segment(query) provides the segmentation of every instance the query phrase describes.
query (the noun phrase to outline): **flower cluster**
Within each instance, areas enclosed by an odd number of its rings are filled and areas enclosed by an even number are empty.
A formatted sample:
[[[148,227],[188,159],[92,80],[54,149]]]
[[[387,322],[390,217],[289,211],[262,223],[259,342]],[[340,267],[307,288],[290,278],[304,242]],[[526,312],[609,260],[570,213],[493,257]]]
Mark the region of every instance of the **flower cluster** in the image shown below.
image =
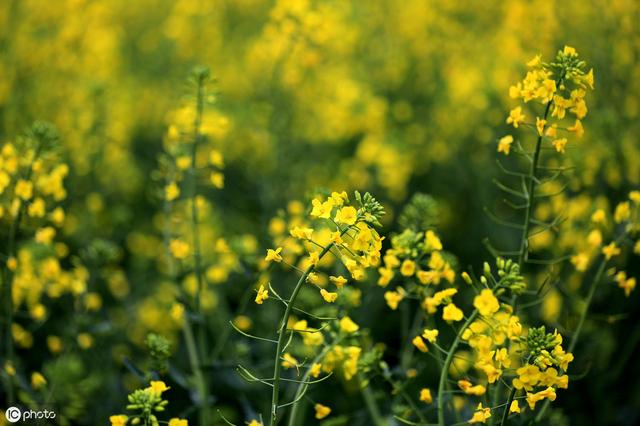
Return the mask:
[[[164,412],[169,401],[163,398],[163,393],[171,388],[161,381],[151,381],[149,386],[143,389],[138,389],[128,395],[128,402],[127,409],[136,413],[129,415],[121,414],[113,415],[109,418],[111,426],[141,425],[158,426],[162,423],[168,423],[169,426],[188,426],[188,420],[177,418],[172,418],[167,422],[158,420],[157,413]]]
[[[549,141],[552,147],[559,153],[565,153],[569,134],[574,134],[578,138],[582,138],[584,134],[582,122],[588,111],[585,99],[586,91],[594,88],[594,81],[593,70],[585,71],[586,63],[580,59],[575,49],[566,45],[563,50],[558,52],[554,62],[547,63],[542,61],[540,55],[535,56],[527,65],[530,69],[522,81],[510,87],[509,94],[511,98],[520,99],[526,104],[532,101],[545,105],[543,116],[535,116],[535,122],[526,119],[530,116],[523,111],[523,106],[518,106],[511,110],[505,121],[516,129],[523,125],[531,128],[541,140]],[[514,136],[506,135],[499,140],[498,151],[508,155],[514,142]],[[574,123],[568,123],[567,111],[575,117]]]

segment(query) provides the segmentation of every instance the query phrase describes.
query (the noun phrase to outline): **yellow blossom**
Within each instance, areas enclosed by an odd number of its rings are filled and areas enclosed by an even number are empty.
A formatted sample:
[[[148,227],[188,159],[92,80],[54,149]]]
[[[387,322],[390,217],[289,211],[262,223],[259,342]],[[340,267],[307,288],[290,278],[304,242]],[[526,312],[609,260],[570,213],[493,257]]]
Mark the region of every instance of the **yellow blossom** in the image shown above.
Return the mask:
[[[520,124],[524,121],[525,117],[522,113],[522,108],[518,106],[510,111],[509,117],[505,120],[507,124],[512,124],[514,128],[518,128]]]
[[[263,304],[264,300],[268,299],[269,297],[269,293],[267,289],[261,284],[257,292],[256,298],[255,299],[255,303],[258,304]]]
[[[171,418],[169,421],[168,426],[188,426],[188,420],[184,419],[175,418]]]
[[[337,211],[334,219],[337,223],[341,223],[347,225],[352,225],[356,223],[357,217],[357,210],[351,206],[347,206],[342,208]]]
[[[340,320],[340,330],[346,333],[353,333],[359,330],[359,326],[350,318],[347,315]]]
[[[31,182],[21,179],[17,181],[15,188],[15,195],[25,201],[31,199],[33,195],[33,185]]]
[[[527,392],[526,400],[531,410],[534,410],[537,402],[543,400],[545,398],[553,402],[556,398],[556,394],[555,389],[551,387],[547,387],[547,388],[543,390],[536,393],[531,393]]]
[[[348,280],[342,276],[330,276],[329,278],[330,282],[331,282],[337,286],[335,287],[342,288],[348,281]]]
[[[189,244],[179,239],[172,239],[169,245],[169,249],[172,255],[177,259],[184,259],[189,256],[190,248]]]
[[[388,291],[384,293],[384,297],[386,301],[388,306],[393,310],[397,309],[399,303],[404,297],[401,293],[394,291]]]
[[[315,411],[315,418],[318,419],[322,419],[328,416],[331,412],[331,408],[330,408],[319,403],[316,403],[314,407]]]
[[[169,389],[171,389],[162,381],[151,381],[148,389],[157,394],[161,394]]]
[[[165,186],[165,199],[168,201],[172,201],[178,198],[180,194],[180,190],[176,182],[171,182],[171,183]]]
[[[412,344],[419,350],[424,353],[428,352],[428,348],[425,343],[423,339],[419,336],[415,336],[412,341]]]
[[[38,372],[34,372],[31,376],[31,384],[32,388],[36,390],[40,389],[46,385],[47,384],[47,380],[45,378],[42,374]]]
[[[552,141],[552,145],[553,145],[557,152],[565,154],[566,150],[566,145],[568,141],[566,138],[561,138]]]
[[[511,413],[520,413],[521,411],[517,400],[513,400],[510,406],[509,411]]]
[[[613,257],[618,255],[622,252],[621,251],[617,246],[615,242],[611,242],[610,244],[602,248],[602,252],[607,260],[609,260]]]
[[[499,310],[500,307],[498,299],[494,296],[491,289],[483,289],[479,295],[475,296],[474,300],[473,305],[479,312],[483,316],[488,317],[492,315]]]
[[[424,402],[427,404],[431,404],[433,401],[432,395],[430,389],[426,388],[422,388],[420,391],[420,401]]]
[[[459,380],[457,384],[460,389],[465,393],[469,395],[480,396],[486,394],[486,388],[481,385],[472,385],[472,383],[466,380]]]
[[[422,338],[423,338],[431,343],[435,343],[436,339],[440,332],[436,329],[424,329],[422,334]]]
[[[109,419],[111,426],[126,426],[127,420],[128,422],[128,417],[125,415],[120,414],[122,415],[113,415],[109,417]]]
[[[468,422],[469,423],[486,423],[486,422],[491,416],[491,409],[489,408],[484,408],[481,403],[479,403],[472,417]]]
[[[326,302],[331,303],[335,302],[338,298],[338,294],[334,292],[329,292],[325,289],[321,289],[320,291],[321,295]]]
[[[513,136],[509,135],[506,135],[499,140],[498,144],[498,148],[497,150],[499,153],[502,152],[507,156],[510,152],[511,146],[514,140]]]
[[[402,275],[408,277],[413,275],[415,271],[415,264],[412,260],[406,259],[402,264],[400,271]]]
[[[296,358],[295,358],[287,352],[283,354],[282,359],[283,357],[281,364],[285,369],[293,368],[298,366],[298,362]]]
[[[463,312],[452,303],[449,303],[443,310],[443,319],[446,321],[458,321],[462,320],[463,316]]]
[[[441,241],[437,235],[432,230],[428,230],[425,234],[425,251],[429,252],[432,251],[438,251],[443,249]]]
[[[282,251],[282,247],[278,247],[275,250],[271,249],[267,249],[267,254],[265,257],[265,261],[269,262],[273,261],[274,262],[281,262],[283,259],[281,255],[280,254]]]

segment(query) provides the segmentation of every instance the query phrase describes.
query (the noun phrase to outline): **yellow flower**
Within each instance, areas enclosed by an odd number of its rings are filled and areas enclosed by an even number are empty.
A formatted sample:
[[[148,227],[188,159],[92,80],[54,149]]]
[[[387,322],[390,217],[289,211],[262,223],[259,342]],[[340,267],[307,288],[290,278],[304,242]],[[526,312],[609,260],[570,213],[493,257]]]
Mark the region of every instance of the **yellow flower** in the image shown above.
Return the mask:
[[[488,317],[492,315],[498,311],[500,307],[498,299],[493,295],[492,289],[483,289],[479,295],[475,296],[474,300],[473,305],[479,312],[483,316]]]
[[[357,217],[357,210],[351,206],[347,206],[340,209],[336,212],[335,219],[336,223],[341,223],[347,225],[352,225],[356,223]]]
[[[30,217],[39,218],[44,217],[46,210],[46,204],[42,198],[37,198],[32,201],[28,208],[28,214]]]
[[[395,291],[388,291],[384,293],[384,297],[387,303],[387,304],[392,310],[396,310],[400,301],[404,298],[403,294],[400,293]]]
[[[511,144],[512,144],[514,140],[513,136],[509,135],[507,135],[499,139],[497,152],[503,152],[507,156],[510,152]]]
[[[590,259],[588,254],[586,253],[579,253],[571,257],[571,262],[575,267],[577,271],[583,272],[587,270],[589,263]]]
[[[629,192],[629,199],[635,203],[636,204],[640,204],[640,191],[636,190]]]
[[[340,321],[340,328],[343,332],[348,333],[353,333],[359,330],[359,326],[352,320],[347,316],[344,316]]]
[[[428,348],[423,340],[420,336],[415,336],[412,341],[412,344],[419,350],[424,353],[428,352]]]
[[[262,423],[257,420],[253,419],[246,425],[249,426],[263,426]]]
[[[331,212],[334,206],[334,202],[330,197],[326,202],[322,202],[317,199],[312,200],[312,206],[311,216],[328,219],[330,218]]]
[[[629,219],[631,214],[631,211],[629,202],[622,202],[617,205],[615,211],[614,215],[614,219],[616,223],[620,223],[625,221]]]
[[[168,426],[188,426],[188,421],[185,419],[173,418],[169,420]]]
[[[412,260],[406,259],[402,264],[400,271],[403,276],[409,277],[413,275],[415,271],[415,264]]]
[[[309,254],[309,264],[315,267],[319,262],[320,258],[319,257],[319,252],[317,251],[311,251]]]
[[[536,117],[536,127],[538,134],[538,135],[542,136],[544,131],[545,126],[547,122],[547,121],[538,117]]]
[[[607,260],[609,260],[613,257],[618,255],[622,252],[621,251],[614,242],[611,242],[610,244],[604,247],[603,246],[602,252]]]
[[[298,366],[298,361],[293,356],[288,353],[284,353],[282,357],[283,359],[281,365],[286,369],[293,368]]]
[[[16,183],[15,190],[15,195],[25,201],[31,199],[33,195],[33,185],[31,182],[21,179]]]
[[[294,238],[303,239],[311,239],[313,233],[313,229],[311,228],[304,228],[296,226],[290,230],[290,235],[294,237]]]
[[[224,177],[223,173],[217,172],[212,172],[210,176],[210,180],[213,186],[217,189],[222,189],[224,186]]]
[[[77,341],[80,348],[85,350],[90,348],[93,344],[93,339],[91,335],[87,333],[80,333],[77,337]]]
[[[269,262],[273,261],[278,263],[282,261],[283,259],[281,255],[280,254],[282,251],[282,247],[277,247],[275,250],[271,249],[267,249],[267,254],[265,257],[265,261]]]
[[[386,287],[394,277],[394,273],[392,269],[388,268],[379,268],[378,271],[380,275],[377,284],[382,287]]]
[[[112,426],[126,426],[126,425],[128,418],[126,415],[119,414],[121,415],[113,415],[109,417],[110,422]]]
[[[42,374],[38,372],[34,372],[31,376],[31,385],[33,389],[37,390],[43,387],[47,384],[47,380],[45,378]]]
[[[432,395],[430,389],[426,388],[422,388],[420,391],[420,401],[422,401],[430,405],[433,401]]]
[[[486,394],[486,388],[481,385],[477,385],[473,386],[472,383],[466,380],[459,380],[457,384],[462,391],[467,394],[470,395],[480,396]]]
[[[541,373],[538,367],[534,365],[528,364],[516,370],[518,377],[514,378],[512,383],[515,388],[519,390],[523,388],[526,390],[530,390],[537,385],[541,377]]]
[[[580,120],[576,119],[574,125],[567,128],[569,132],[575,133],[578,138],[582,138],[584,134],[584,129]]]
[[[539,67],[541,64],[541,55],[537,54],[539,55],[536,55],[526,64],[527,66],[532,68]]]
[[[50,244],[53,240],[55,236],[56,232],[53,227],[45,227],[37,230],[35,236],[35,241],[41,244],[45,244],[46,245]]]
[[[575,48],[565,45],[563,51],[564,55],[569,56],[577,56],[577,53]]]
[[[510,406],[509,411],[511,413],[520,413],[521,411],[517,400],[513,400]]]
[[[220,151],[215,150],[211,150],[210,154],[209,155],[209,160],[210,164],[216,167],[221,169],[224,168],[224,159],[222,153],[220,153]]]
[[[348,281],[348,280],[342,276],[330,276],[329,278],[330,282],[331,282],[337,286],[335,287],[342,288]]]
[[[319,403],[316,403],[314,407],[315,411],[315,418],[318,419],[322,419],[328,416],[331,412],[331,408],[330,408]]]
[[[255,303],[258,304],[263,304],[264,300],[268,299],[269,297],[269,293],[267,289],[261,284],[257,292],[256,298],[255,299]]]
[[[527,392],[527,396],[526,399],[529,406],[531,410],[534,410],[536,403],[546,398],[551,401],[554,401],[556,398],[556,394],[555,389],[551,387],[547,387],[547,388],[543,390],[536,393],[531,393]]]
[[[566,145],[568,141],[566,138],[561,138],[552,141],[552,145],[553,145],[557,152],[562,153],[564,154],[566,150]]]
[[[463,316],[463,312],[452,303],[449,303],[443,310],[443,319],[446,321],[458,321],[462,320]]]
[[[159,395],[170,388],[162,381],[151,381],[148,389],[149,389],[153,392]]]
[[[491,416],[491,409],[489,408],[483,408],[482,403],[479,403],[472,417],[468,422],[469,423],[486,423],[486,422]]]
[[[165,197],[167,201],[172,201],[178,198],[180,194],[180,190],[176,182],[171,182],[171,183],[165,186]]]
[[[309,371],[310,376],[314,378],[316,378],[320,375],[322,366],[322,364],[318,363],[313,363],[310,368]]]
[[[435,343],[436,339],[440,332],[436,329],[424,329],[423,331],[422,338],[423,338],[431,343]]]
[[[591,219],[592,222],[600,224],[605,224],[606,222],[606,214],[603,209],[598,209],[592,214]]]
[[[172,255],[177,259],[184,259],[189,256],[190,248],[189,244],[179,239],[172,239],[169,245],[169,249]]]
[[[425,249],[427,252],[432,251],[437,251],[442,250],[443,247],[441,241],[437,235],[432,230],[428,230],[425,234]]]
[[[623,289],[626,297],[628,297],[635,287],[636,285],[636,278],[627,278],[626,273],[621,271],[616,274],[615,279],[619,287]]]
[[[516,107],[510,111],[509,117],[505,120],[507,124],[511,124],[515,127],[513,128],[518,128],[519,124],[523,122],[525,118],[524,114],[522,114],[522,108],[520,107]]]
[[[338,294],[334,292],[329,292],[325,289],[321,289],[320,291],[321,295],[326,302],[331,303],[335,302],[338,298]]]

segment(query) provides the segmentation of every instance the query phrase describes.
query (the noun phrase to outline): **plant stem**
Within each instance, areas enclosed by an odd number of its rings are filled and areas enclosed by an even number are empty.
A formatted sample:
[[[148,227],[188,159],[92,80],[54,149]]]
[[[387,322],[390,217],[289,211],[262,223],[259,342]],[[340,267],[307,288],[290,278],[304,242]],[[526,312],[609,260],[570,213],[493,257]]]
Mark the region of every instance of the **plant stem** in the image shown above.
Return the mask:
[[[519,251],[518,263],[521,270],[528,250],[528,238],[531,219],[533,211],[537,176],[536,176],[541,149],[543,136],[538,134],[534,154],[529,173],[529,184],[527,196],[527,208],[525,212],[523,231],[521,237],[521,243]],[[547,119],[553,101],[549,101],[546,106],[544,114],[543,120]]]
[[[458,332],[449,350],[441,370],[438,387],[437,403],[438,419],[438,424],[441,426],[445,426],[444,417],[444,397],[443,399],[445,385],[447,380],[448,372],[451,363],[453,359],[454,354],[461,339],[462,334],[475,319],[479,313],[477,309],[475,309],[465,322]]]
[[[3,277],[4,295],[6,302],[6,326],[5,333],[6,355],[6,361],[15,369],[14,361],[14,349],[12,332],[13,316],[13,295],[12,288],[13,274],[6,265],[3,271]],[[8,250],[7,254],[8,258],[12,258],[14,254],[15,239],[21,218],[22,209],[21,207],[16,218],[11,223],[8,242]],[[7,402],[10,407],[14,402],[14,398],[13,379],[8,376],[7,383]]]
[[[361,387],[361,393],[366,406],[374,426],[385,426],[386,423],[382,417],[379,409],[376,404],[374,395],[369,386],[364,386],[366,387]]]
[[[196,164],[198,143],[199,145],[204,103],[204,93],[205,75],[199,75],[197,83],[196,104],[196,113],[194,123],[194,131],[191,155],[190,178],[191,227],[194,250],[194,272],[197,282],[197,287],[195,301],[195,309],[200,323],[198,329],[198,345],[192,348],[200,355],[196,360],[197,367],[194,371],[198,385],[201,405],[199,411],[200,423],[204,425],[208,424],[208,388],[207,381],[201,370],[201,362],[206,362],[207,353],[206,344],[206,323],[202,310],[202,292],[204,286],[202,272],[201,250],[199,234],[199,220],[197,204],[197,173]],[[188,323],[185,329],[191,331],[191,327]],[[189,340],[185,333],[185,341]]]
[[[275,426],[277,419],[277,412],[279,397],[279,390],[281,371],[281,362],[280,358],[283,350],[288,321],[296,299],[302,287],[310,273],[314,271],[315,265],[310,265],[300,278],[297,283],[286,306],[285,311],[280,324],[279,333],[277,344],[276,355],[274,361],[274,378],[272,394],[272,398],[270,419],[269,426]],[[330,250],[335,243],[330,243],[319,253],[319,259],[322,259]],[[347,228],[343,233],[346,232]]]

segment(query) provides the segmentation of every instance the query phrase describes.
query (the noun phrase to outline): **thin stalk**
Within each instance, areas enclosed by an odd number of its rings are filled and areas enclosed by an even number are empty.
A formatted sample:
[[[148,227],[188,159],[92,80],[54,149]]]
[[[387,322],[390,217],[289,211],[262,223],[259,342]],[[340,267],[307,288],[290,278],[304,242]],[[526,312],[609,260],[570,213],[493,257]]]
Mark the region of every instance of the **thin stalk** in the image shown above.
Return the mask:
[[[361,387],[361,392],[365,405],[373,423],[376,426],[386,426],[386,422],[384,420],[376,403],[374,395],[369,386],[364,386],[366,387]]]
[[[315,270],[315,265],[310,265],[300,278],[297,283],[286,306],[285,311],[280,324],[276,353],[274,361],[274,367],[271,412],[269,426],[275,426],[277,419],[277,412],[279,397],[279,390],[281,371],[281,362],[280,358],[285,344],[288,321],[294,304],[299,293],[309,274]],[[330,250],[335,244],[330,242],[319,254],[319,259],[322,259]],[[346,232],[347,228],[343,233]]]
[[[294,397],[293,400],[299,400],[303,394],[306,390],[307,386],[304,382],[308,381],[311,372],[311,368],[308,368],[305,373],[302,377],[299,384]],[[341,339],[337,339],[333,344],[327,346],[312,360],[310,365],[320,362],[329,351],[330,350],[339,343]],[[291,411],[288,424],[290,426],[295,426],[295,422],[297,417],[299,404],[294,404]]]
[[[540,155],[543,136],[538,134],[533,158],[528,176],[529,182],[527,197],[527,206],[525,213],[524,224],[521,237],[521,243],[519,251],[518,262],[521,269],[528,250],[528,240],[531,220],[534,204],[534,193],[535,193],[537,177],[536,177]],[[543,120],[547,119],[553,101],[549,101],[546,106],[544,114]]]
[[[196,164],[198,143],[199,145],[204,103],[204,91],[205,75],[200,75],[197,82],[196,105],[196,113],[194,123],[194,129],[193,142],[191,148],[190,183],[191,223],[192,240],[194,249],[194,273],[196,277],[197,285],[195,300],[195,309],[200,323],[197,330],[197,346],[190,348],[199,354],[194,372],[198,385],[201,403],[199,414],[201,424],[208,424],[208,412],[207,408],[208,398],[208,388],[207,381],[201,370],[201,361],[206,361],[207,354],[206,343],[206,324],[202,310],[201,300],[204,283],[202,269],[201,250],[199,232],[199,218],[197,204],[197,173]],[[188,343],[187,333],[184,338]],[[192,330],[189,325],[185,329]]]
[[[453,359],[454,354],[461,339],[463,333],[475,319],[479,313],[477,309],[475,309],[465,322],[458,332],[448,352],[441,370],[438,387],[437,403],[438,419],[438,424],[441,426],[445,426],[444,417],[444,398],[443,398],[445,386],[447,379],[449,367]]]
[[[12,289],[13,273],[5,266],[3,273],[4,296],[6,301],[6,326],[5,333],[6,355],[6,360],[11,366],[15,368],[14,361],[14,349],[12,332],[13,316],[13,294]],[[15,240],[21,217],[21,208],[16,218],[11,223],[8,241],[8,258],[12,258],[14,250]],[[10,376],[7,380],[7,401],[10,407],[14,402],[15,398],[13,386],[13,380]]]

